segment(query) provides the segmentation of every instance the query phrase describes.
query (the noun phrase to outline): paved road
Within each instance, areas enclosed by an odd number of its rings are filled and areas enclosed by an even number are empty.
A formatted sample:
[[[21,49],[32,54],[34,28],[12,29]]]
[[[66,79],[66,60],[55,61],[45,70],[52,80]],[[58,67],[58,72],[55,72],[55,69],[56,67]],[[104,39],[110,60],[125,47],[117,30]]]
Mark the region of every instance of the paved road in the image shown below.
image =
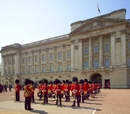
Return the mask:
[[[25,111],[24,109],[24,105],[23,101],[24,101],[23,93],[21,90],[21,98],[20,96],[21,101],[20,103],[16,102],[14,102],[14,91],[10,92],[6,92],[0,93],[0,114],[38,114],[74,114],[96,114],[130,114],[130,97],[129,99],[130,93],[130,89],[110,89],[105,90],[100,90],[103,91],[94,98],[90,98],[90,100],[86,100],[85,103],[81,103],[81,104],[80,108],[75,107],[73,108],[69,107],[72,105],[72,100],[71,98],[71,102],[64,102],[64,99],[62,99],[63,103],[62,101],[63,106],[61,107],[55,105],[55,101],[51,101],[53,100],[49,99],[49,105],[44,105],[44,107],[41,103],[44,101],[39,101],[36,94],[38,92],[35,92],[35,102],[37,103],[33,104],[32,103],[32,108],[34,108],[34,111],[30,112],[31,111]]]

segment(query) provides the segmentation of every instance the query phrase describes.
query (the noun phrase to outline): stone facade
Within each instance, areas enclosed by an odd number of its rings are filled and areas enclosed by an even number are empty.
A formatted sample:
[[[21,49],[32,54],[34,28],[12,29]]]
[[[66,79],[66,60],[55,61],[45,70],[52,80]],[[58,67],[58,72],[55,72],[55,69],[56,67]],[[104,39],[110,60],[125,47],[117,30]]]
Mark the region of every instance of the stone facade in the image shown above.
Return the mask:
[[[129,70],[130,62],[130,20],[125,19],[126,9],[119,9],[121,10],[114,11],[108,14],[89,19],[82,21],[75,22],[71,24],[71,33],[47,39],[22,45],[18,43],[6,46],[1,48],[2,64],[2,70],[1,83],[11,84],[14,85],[15,79],[19,79],[22,85],[24,83],[24,79],[29,78],[37,82],[40,80],[45,78],[49,80],[53,80],[57,78],[63,80],[67,79],[71,80],[73,76],[77,76],[80,80],[86,78],[92,81],[99,81],[103,86],[106,81],[110,82],[112,88],[128,88],[130,85],[130,68]]]

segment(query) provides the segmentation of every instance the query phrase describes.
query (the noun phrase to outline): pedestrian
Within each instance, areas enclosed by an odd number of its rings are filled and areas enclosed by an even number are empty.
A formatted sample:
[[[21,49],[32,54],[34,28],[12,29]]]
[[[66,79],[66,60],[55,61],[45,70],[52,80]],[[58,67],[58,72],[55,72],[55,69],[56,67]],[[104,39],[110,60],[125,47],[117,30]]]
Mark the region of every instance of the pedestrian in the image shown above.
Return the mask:
[[[9,86],[9,91],[11,92],[12,87],[10,83]]]

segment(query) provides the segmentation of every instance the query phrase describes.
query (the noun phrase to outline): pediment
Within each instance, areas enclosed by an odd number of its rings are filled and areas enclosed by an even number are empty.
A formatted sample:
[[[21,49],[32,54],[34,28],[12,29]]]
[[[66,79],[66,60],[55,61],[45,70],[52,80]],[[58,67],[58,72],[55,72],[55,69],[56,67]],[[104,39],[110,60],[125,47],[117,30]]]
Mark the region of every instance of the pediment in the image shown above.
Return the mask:
[[[102,18],[95,18],[92,20],[88,21],[81,26],[70,33],[70,34],[79,33],[87,31],[94,30],[106,27],[110,26],[115,25],[118,23],[124,22],[126,20],[122,19],[116,19]]]

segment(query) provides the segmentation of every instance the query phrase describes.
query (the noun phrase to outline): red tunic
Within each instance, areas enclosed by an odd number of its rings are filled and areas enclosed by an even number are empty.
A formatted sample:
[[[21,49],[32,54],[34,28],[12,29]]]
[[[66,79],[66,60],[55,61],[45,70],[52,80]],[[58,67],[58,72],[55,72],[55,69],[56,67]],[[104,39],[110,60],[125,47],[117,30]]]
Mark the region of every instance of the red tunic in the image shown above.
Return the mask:
[[[18,84],[16,84],[15,89],[16,92],[20,92],[20,85]]]
[[[38,90],[41,91],[42,91],[42,86],[44,85],[41,84],[38,86]]]
[[[73,95],[79,95],[79,85],[77,84],[73,84],[72,87],[72,91]]]
[[[62,88],[62,86],[57,84],[55,90],[58,95],[61,94]]]
[[[86,94],[89,90],[89,84],[88,83],[84,83],[84,85],[83,83],[84,91]]]
[[[66,92],[70,92],[70,85],[66,84],[65,86],[64,84],[64,91]]]
[[[49,87],[45,85],[43,86],[42,87],[42,91],[44,95],[47,95],[48,93]]]
[[[80,84],[79,87],[79,94],[84,94],[84,88],[83,84]]]

